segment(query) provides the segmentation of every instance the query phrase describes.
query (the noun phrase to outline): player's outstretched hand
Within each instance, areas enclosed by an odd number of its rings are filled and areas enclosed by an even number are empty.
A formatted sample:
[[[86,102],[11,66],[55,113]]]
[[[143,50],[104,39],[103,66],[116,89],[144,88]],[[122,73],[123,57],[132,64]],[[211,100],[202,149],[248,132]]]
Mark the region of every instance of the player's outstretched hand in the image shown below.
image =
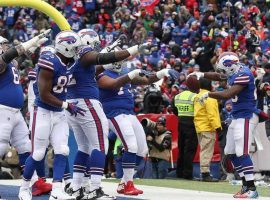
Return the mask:
[[[161,79],[165,77],[167,77],[174,80],[178,79],[180,75],[180,73],[175,70],[171,69],[163,69],[159,71],[156,73],[157,78]]]
[[[205,93],[196,100],[203,106],[204,105],[206,100],[209,96],[208,92],[206,93]]]
[[[74,101],[76,102],[68,103],[68,105],[66,109],[66,110],[72,115],[70,116],[75,115],[75,117],[76,117],[78,113],[83,116],[85,115],[83,114],[87,111],[75,105],[79,104],[78,103],[78,101]]]
[[[138,46],[138,51],[140,54],[144,54],[149,47],[150,49],[151,43],[147,42],[145,43],[144,43]]]
[[[110,45],[106,47],[105,48],[107,52],[106,53],[110,52],[116,47],[121,45],[122,44],[122,40],[120,39],[118,39],[115,41]],[[106,52],[101,52],[104,53]]]
[[[197,77],[197,81],[198,80],[203,77],[204,77],[204,73],[202,72],[193,72],[189,74],[188,73],[187,79],[191,76],[196,76]]]
[[[49,29],[40,34],[25,42],[21,44],[24,50],[27,51],[32,47],[35,47],[36,48],[40,46],[46,42],[48,40],[49,34],[51,30],[52,29]]]
[[[147,71],[139,69],[136,69],[132,71],[127,74],[130,79],[132,80],[137,77],[142,76],[140,77],[144,76],[148,77],[151,73]]]

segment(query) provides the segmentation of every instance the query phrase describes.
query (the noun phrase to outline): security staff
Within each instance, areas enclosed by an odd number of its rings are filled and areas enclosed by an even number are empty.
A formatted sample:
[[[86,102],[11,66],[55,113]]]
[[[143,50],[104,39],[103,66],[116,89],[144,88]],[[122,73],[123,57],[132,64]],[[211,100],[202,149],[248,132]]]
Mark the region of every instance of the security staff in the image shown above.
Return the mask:
[[[193,89],[192,85],[187,85],[187,89],[182,92],[174,97],[172,105],[174,114],[178,116],[178,148],[179,152],[178,156],[176,174],[178,178],[191,179],[194,177],[192,175],[193,171],[193,159],[195,155],[198,143],[196,132],[193,120],[194,120],[194,101],[197,91]]]

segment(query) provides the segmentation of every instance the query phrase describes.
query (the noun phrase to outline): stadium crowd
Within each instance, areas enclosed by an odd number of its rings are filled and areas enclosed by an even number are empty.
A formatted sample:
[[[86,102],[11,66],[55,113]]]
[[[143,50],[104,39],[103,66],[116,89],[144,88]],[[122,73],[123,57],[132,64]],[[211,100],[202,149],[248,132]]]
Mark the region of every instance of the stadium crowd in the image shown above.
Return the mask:
[[[218,0],[162,0],[158,1],[120,0],[49,0],[48,2],[61,12],[68,20],[73,31],[77,32],[83,28],[91,28],[99,34],[102,47],[109,45],[119,37],[123,42],[122,46],[125,50],[128,46],[145,42],[152,42],[151,51],[126,62],[127,67],[131,69],[139,68],[151,71],[157,71],[164,68],[172,68],[182,73],[177,81],[166,79],[160,84],[160,88],[139,86],[133,89],[136,113],[172,113],[171,103],[174,96],[187,88],[185,80],[188,74],[195,71],[207,72],[214,71],[217,57],[224,51],[232,51],[238,54],[242,62],[249,66],[256,77],[259,72],[258,68],[264,68],[263,77],[258,77],[258,84],[269,82],[270,64],[270,1],[260,0]],[[0,35],[7,38],[15,44],[26,41],[45,29],[52,28],[52,39],[60,31],[55,23],[45,15],[32,9],[12,7],[0,7]],[[38,56],[34,54],[31,58],[23,58],[20,63],[21,67],[21,82],[24,88],[25,99],[27,99],[28,72],[35,66]],[[150,104],[145,97],[152,92],[158,94],[162,97],[160,102],[154,111],[147,107]],[[220,102],[220,109],[224,117],[223,121],[225,125],[230,118],[227,111],[229,102]],[[261,108],[264,104],[264,100],[268,93],[262,90],[258,90],[258,101]],[[212,90],[223,90],[222,84],[212,81]],[[144,2],[150,2],[152,6],[144,7]],[[28,119],[27,105],[25,106],[24,113]],[[258,89],[263,88],[258,85]]]

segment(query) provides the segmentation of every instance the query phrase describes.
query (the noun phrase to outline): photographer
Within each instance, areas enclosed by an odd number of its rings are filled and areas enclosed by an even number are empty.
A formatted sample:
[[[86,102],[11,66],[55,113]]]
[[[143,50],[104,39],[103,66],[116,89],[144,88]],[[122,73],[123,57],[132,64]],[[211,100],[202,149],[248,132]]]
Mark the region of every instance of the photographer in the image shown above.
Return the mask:
[[[149,149],[149,156],[152,163],[152,174],[153,178],[159,179],[163,179],[167,176],[169,165],[170,167],[170,159],[171,141],[172,139],[171,132],[167,130],[166,125],[166,118],[162,115],[157,121],[156,123],[146,118],[143,119],[141,123],[145,129],[146,136],[147,142]]]

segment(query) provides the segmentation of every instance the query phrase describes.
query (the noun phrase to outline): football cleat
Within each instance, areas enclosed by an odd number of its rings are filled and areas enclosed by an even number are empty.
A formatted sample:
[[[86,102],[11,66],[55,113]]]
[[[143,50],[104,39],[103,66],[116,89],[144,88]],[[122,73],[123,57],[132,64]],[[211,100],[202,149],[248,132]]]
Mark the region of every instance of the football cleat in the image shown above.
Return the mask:
[[[85,196],[83,188],[79,188],[79,189],[75,191],[71,190],[71,194],[68,195],[70,195],[74,197],[75,197],[76,200],[88,199],[85,197]]]
[[[71,183],[67,183],[64,188],[64,190],[67,194],[72,195],[73,189],[72,191]]]
[[[243,185],[240,191],[239,191],[234,195],[233,196],[235,199],[236,197],[237,196],[243,194],[248,191],[248,190],[247,186],[245,186]]]
[[[20,187],[19,194],[18,196],[20,200],[32,200],[32,194],[30,188]]]
[[[72,196],[71,196],[63,191],[62,189],[58,188],[53,190],[52,189],[49,200],[75,200],[76,198]]]
[[[246,192],[242,194],[234,195],[234,198],[242,198],[253,199],[257,199],[259,196],[257,191],[255,190],[256,191],[249,190],[247,191]]]
[[[32,186],[32,195],[34,196],[38,196],[40,195],[49,193],[52,189],[52,185],[48,183],[47,183],[41,178],[39,178],[38,181],[35,182]]]
[[[134,195],[143,194],[143,191],[136,188],[135,187],[133,182],[132,181],[128,181],[126,185],[125,186],[124,194],[127,195]]]
[[[115,196],[111,196],[107,194],[105,194],[101,187],[97,189],[92,191],[91,192],[87,194],[87,198],[85,199],[90,200],[110,200],[108,199],[113,200],[117,198]]]
[[[124,183],[120,183],[118,184],[117,193],[122,194],[124,194],[125,188],[125,183],[123,182]]]

